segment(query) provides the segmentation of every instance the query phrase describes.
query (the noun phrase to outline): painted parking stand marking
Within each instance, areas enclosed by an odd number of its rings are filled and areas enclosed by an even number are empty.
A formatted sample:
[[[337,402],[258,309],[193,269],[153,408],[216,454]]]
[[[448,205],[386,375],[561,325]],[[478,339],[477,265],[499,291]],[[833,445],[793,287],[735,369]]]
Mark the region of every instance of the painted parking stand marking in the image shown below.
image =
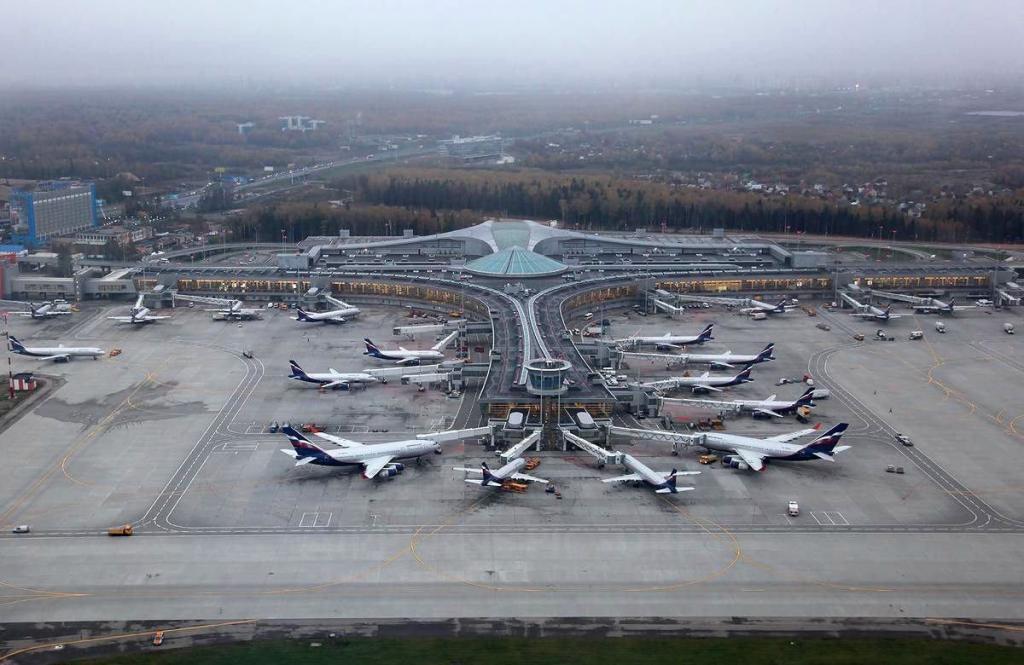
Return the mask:
[[[322,512],[316,511],[314,512],[304,512],[301,516],[300,521],[298,526],[306,528],[325,528],[329,526],[332,518],[333,512]]]
[[[812,512],[810,513],[813,519],[821,526],[848,526],[849,524],[848,520],[838,511],[821,511],[819,512]]]

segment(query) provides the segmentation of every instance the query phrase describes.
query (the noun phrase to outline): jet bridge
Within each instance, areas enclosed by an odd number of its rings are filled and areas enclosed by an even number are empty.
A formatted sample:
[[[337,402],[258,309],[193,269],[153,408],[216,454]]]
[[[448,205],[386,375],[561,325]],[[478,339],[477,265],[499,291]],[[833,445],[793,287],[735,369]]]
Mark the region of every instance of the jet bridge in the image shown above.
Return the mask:
[[[904,302],[915,306],[924,307],[934,306],[934,299],[882,291],[871,289],[865,289],[865,291],[873,296],[877,296],[888,300]]]
[[[671,316],[675,317],[685,313],[684,309],[680,307],[672,305],[654,297],[651,301],[658,309],[667,313]]]
[[[443,365],[437,364],[438,365],[406,366],[401,366],[382,368],[375,368],[365,369],[362,371],[379,379],[389,379],[424,374],[440,373],[445,368]]]
[[[437,343],[434,348],[440,349],[444,349],[458,336],[460,331],[457,329],[453,331],[442,340]]]
[[[423,324],[425,325],[399,326],[393,328],[393,335],[398,336],[408,336],[413,337],[417,335],[430,334],[437,334],[445,331],[445,324]]]
[[[1020,305],[1021,297],[1012,295],[1002,289],[997,289],[996,293],[999,299],[999,303],[1002,304]]]
[[[843,291],[839,291],[839,295],[842,301],[844,302],[852,308],[858,311],[861,311],[865,309],[865,305],[861,303],[847,293]]]
[[[440,442],[462,439],[485,435],[493,435],[493,429],[489,426],[457,430],[450,430],[426,433],[416,435],[416,439],[425,439]]]
[[[608,433],[629,438],[671,443],[673,454],[677,453],[680,446],[687,447],[702,446],[704,442],[704,434],[689,434],[657,430],[634,428],[627,428],[616,426],[608,426]]]
[[[444,372],[424,373],[401,376],[400,381],[401,385],[423,385],[448,381],[451,373],[449,370]]]
[[[596,459],[601,465],[610,464],[622,464],[622,453],[608,450],[603,448],[572,433],[568,428],[562,427],[561,431],[566,442],[571,443]]]
[[[323,294],[324,299],[340,309],[356,308],[354,306],[328,294]]]
[[[534,431],[529,435],[503,452],[499,453],[499,457],[507,462],[519,457],[532,445],[540,439],[542,431],[539,429]]]

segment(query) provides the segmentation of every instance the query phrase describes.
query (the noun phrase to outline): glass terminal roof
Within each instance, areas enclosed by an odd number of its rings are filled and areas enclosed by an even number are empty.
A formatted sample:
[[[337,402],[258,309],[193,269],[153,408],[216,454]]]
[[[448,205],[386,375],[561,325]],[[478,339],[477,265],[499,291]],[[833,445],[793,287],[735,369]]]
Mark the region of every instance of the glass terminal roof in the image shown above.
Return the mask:
[[[512,246],[492,254],[477,259],[466,264],[466,270],[479,275],[517,277],[538,277],[559,274],[568,269],[565,265],[555,260],[533,252],[518,246]]]

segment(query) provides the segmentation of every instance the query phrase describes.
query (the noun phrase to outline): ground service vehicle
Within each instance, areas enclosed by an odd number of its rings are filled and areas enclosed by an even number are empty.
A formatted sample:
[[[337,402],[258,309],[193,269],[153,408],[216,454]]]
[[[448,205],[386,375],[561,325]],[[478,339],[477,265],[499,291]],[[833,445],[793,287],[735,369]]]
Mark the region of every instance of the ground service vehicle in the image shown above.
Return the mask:
[[[131,536],[133,533],[133,529],[132,525],[128,524],[123,525],[109,528],[107,532],[109,536]]]
[[[935,322],[935,330],[939,333],[943,333],[943,335],[946,331],[946,328],[944,323],[942,322]]]
[[[907,447],[911,447],[914,445],[910,438],[905,435],[901,433],[896,433],[895,436],[896,441]]]
[[[915,331],[911,331],[909,335],[909,340],[919,340],[923,338],[923,331],[917,330]]]
[[[787,513],[791,517],[799,516],[800,512],[799,506],[797,500],[791,500],[788,502]]]
[[[1008,334],[1013,335],[1015,331],[1014,330],[1014,324],[1010,323],[1004,323],[1003,328],[1005,333]]]

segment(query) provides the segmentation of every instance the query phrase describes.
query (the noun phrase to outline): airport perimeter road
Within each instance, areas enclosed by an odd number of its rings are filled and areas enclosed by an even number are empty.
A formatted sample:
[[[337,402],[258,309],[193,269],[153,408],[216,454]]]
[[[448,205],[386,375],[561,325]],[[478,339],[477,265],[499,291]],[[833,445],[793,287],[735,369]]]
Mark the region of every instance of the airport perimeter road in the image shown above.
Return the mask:
[[[639,539],[627,534],[460,535],[429,527],[415,535],[231,536],[160,536],[125,539],[58,539],[5,542],[0,607],[0,622],[139,619],[423,618],[509,616],[593,616],[906,617],[951,616],[1007,620],[1024,618],[1024,565],[1019,554],[1024,536],[1005,534],[833,534],[729,534],[709,524],[707,534],[658,534]]]

